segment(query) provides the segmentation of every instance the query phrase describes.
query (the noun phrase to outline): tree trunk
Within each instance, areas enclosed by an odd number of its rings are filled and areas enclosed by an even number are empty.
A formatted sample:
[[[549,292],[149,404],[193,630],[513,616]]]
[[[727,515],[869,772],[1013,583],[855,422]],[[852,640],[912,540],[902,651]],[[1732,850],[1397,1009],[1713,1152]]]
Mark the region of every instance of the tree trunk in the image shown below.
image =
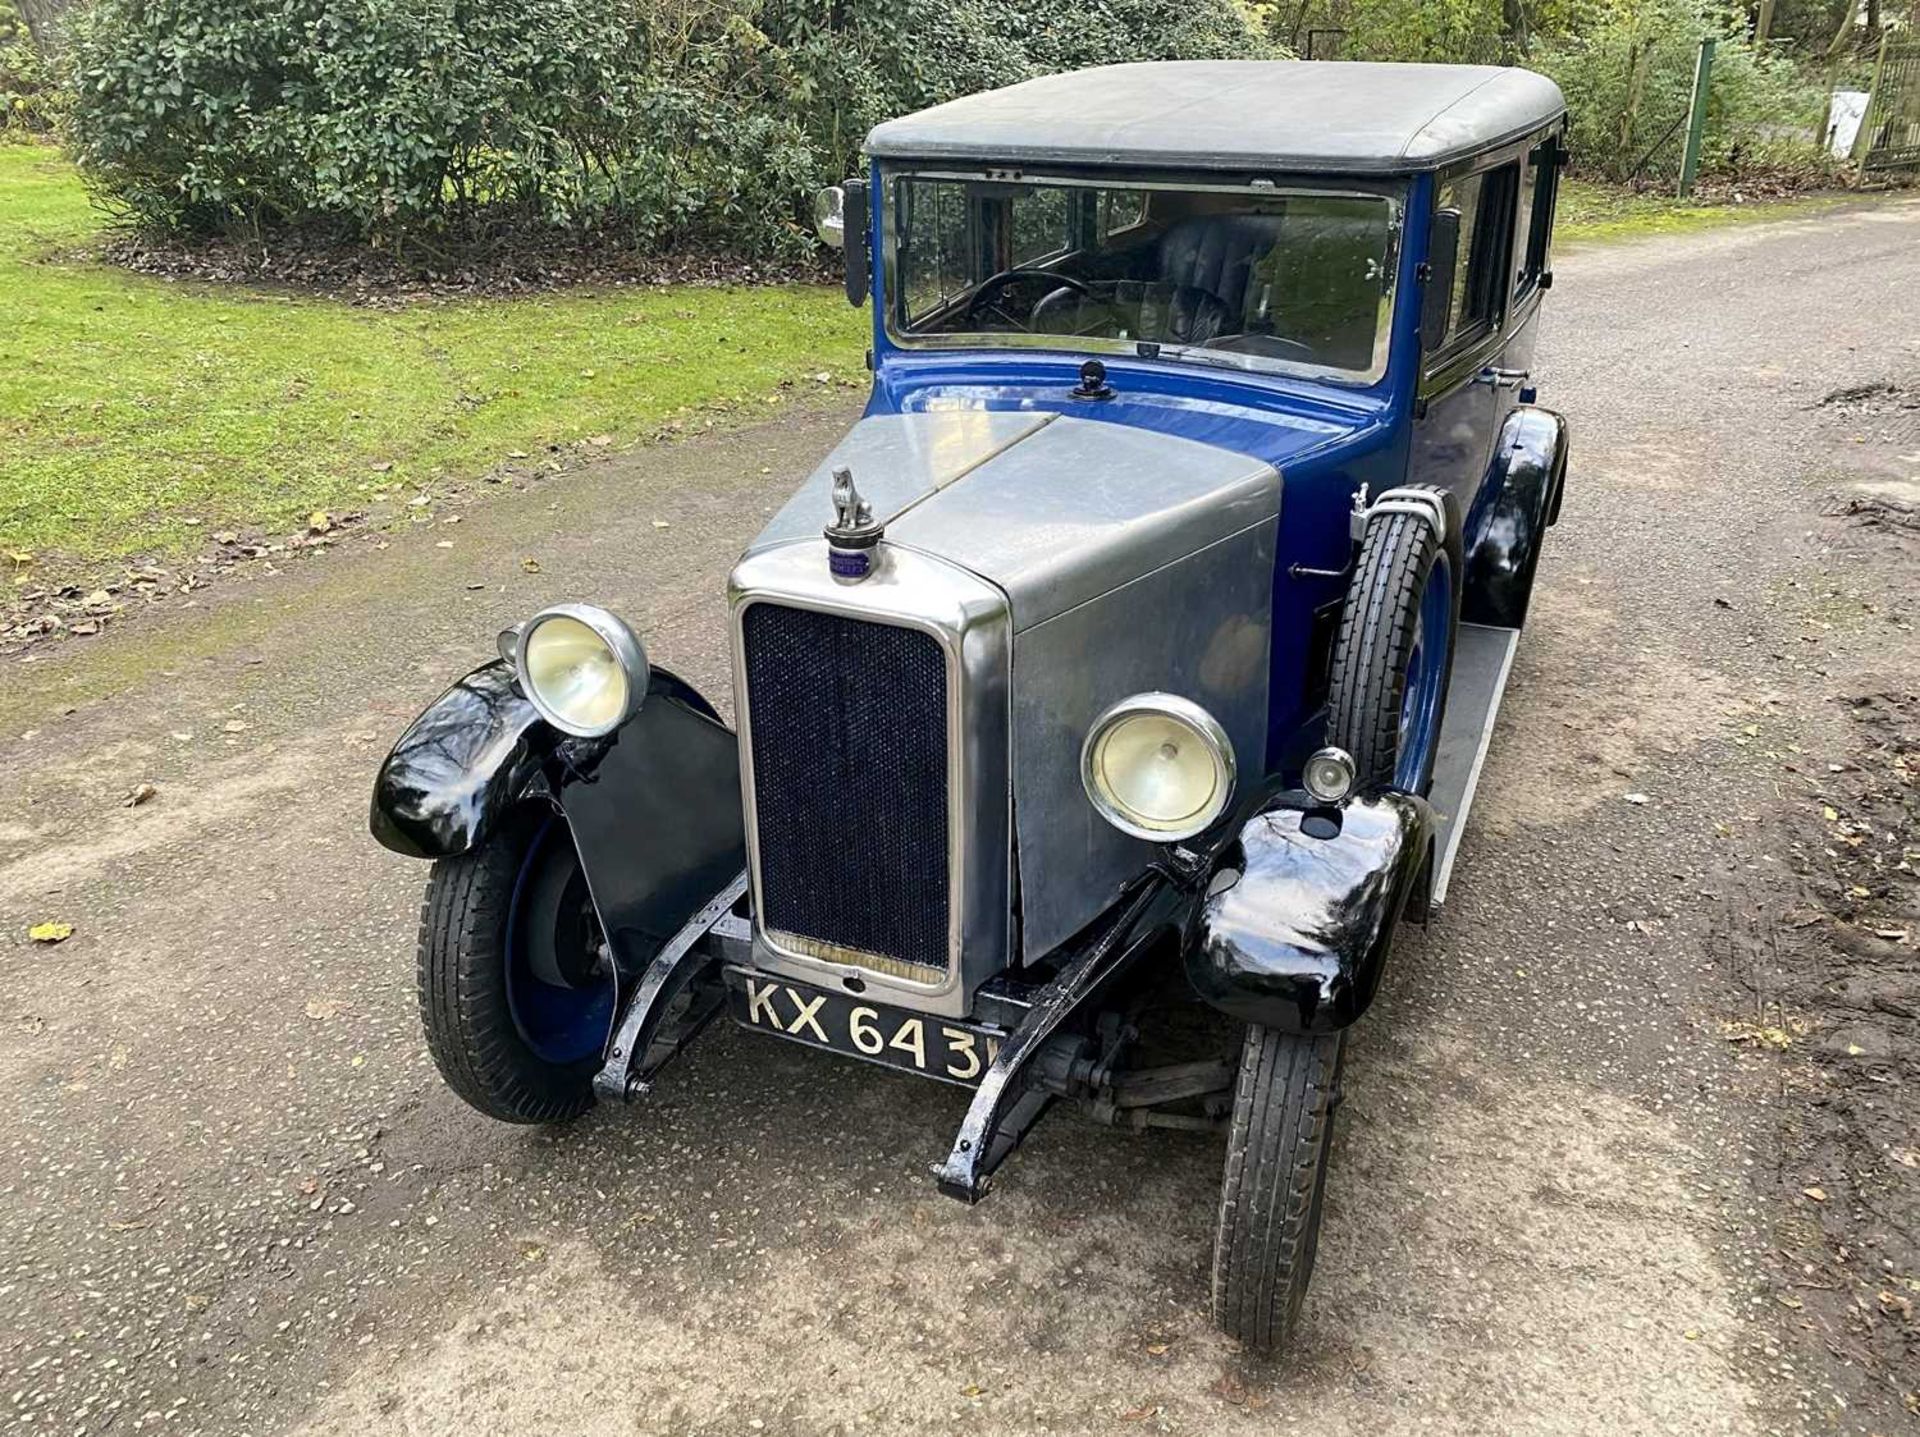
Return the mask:
[[[1503,37],[1506,59],[1514,60],[1524,56],[1530,43],[1529,20],[1526,0],[1502,0]]]
[[[1628,88],[1625,104],[1620,120],[1620,147],[1623,157],[1631,149],[1637,123],[1638,113],[1644,91],[1648,65],[1653,47],[1652,41],[1636,41],[1630,46]]]
[[[67,0],[15,0],[16,6],[26,24],[29,35],[38,49],[49,54],[58,49],[61,38],[59,21],[67,6]]]
[[[1765,46],[1769,38],[1775,11],[1775,0],[1760,0],[1754,38],[1756,48]]]

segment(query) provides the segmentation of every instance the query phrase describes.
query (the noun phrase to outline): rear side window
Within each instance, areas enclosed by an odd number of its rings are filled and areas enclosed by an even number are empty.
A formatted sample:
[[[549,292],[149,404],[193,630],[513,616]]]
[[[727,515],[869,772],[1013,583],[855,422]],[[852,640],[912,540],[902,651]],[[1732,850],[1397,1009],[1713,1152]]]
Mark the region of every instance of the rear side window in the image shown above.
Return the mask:
[[[1513,251],[1516,263],[1514,293],[1518,296],[1528,293],[1537,282],[1547,264],[1553,216],[1555,186],[1558,170],[1558,147],[1556,139],[1550,138],[1531,149],[1521,175],[1516,237]]]
[[[1447,350],[1471,342],[1489,332],[1500,319],[1508,292],[1509,260],[1512,250],[1516,190],[1520,181],[1518,163],[1451,179],[1439,186],[1436,208],[1456,210],[1460,217],[1460,246],[1454,272],[1447,331],[1440,347]]]

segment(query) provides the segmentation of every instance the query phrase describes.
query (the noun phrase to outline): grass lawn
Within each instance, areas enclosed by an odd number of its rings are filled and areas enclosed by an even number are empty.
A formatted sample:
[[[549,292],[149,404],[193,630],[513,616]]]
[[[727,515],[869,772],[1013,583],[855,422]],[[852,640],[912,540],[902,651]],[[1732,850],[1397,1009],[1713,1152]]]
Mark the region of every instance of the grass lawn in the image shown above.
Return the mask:
[[[398,311],[374,310],[273,291],[167,282],[64,256],[85,245],[101,224],[71,167],[49,147],[0,146],[0,550],[38,554],[40,572],[138,553],[180,554],[217,528],[293,529],[314,509],[351,510],[379,491],[467,480],[550,444],[610,435],[613,446],[629,445],[687,411],[762,406],[784,381],[861,378],[868,312],[851,310],[836,287],[630,289],[419,303]]]
[[[1555,240],[1573,242],[1616,239],[1684,232],[1746,221],[1809,215],[1856,201],[1856,196],[1829,194],[1762,200],[1741,204],[1704,202],[1697,198],[1681,201],[1669,193],[1636,193],[1626,188],[1569,178],[1562,182],[1555,219]]]

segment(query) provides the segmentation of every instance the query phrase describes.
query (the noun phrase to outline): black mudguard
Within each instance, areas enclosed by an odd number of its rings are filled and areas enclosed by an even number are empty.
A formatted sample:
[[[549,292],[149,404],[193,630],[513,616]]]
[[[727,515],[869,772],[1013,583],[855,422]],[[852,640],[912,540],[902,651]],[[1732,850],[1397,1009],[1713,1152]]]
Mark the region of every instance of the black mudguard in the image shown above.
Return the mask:
[[[1433,812],[1423,800],[1408,794],[1388,791],[1350,800],[1339,809],[1318,807],[1302,793],[1282,793],[1248,821],[1222,852],[1185,955],[1188,978],[1200,998],[1236,1018],[1295,1033],[1328,1033],[1347,1027],[1361,1016],[1373,999],[1395,928],[1433,855]]]
[[[435,859],[467,853],[481,843],[503,814],[523,803],[544,802],[560,810],[568,821],[601,922],[623,971],[634,971],[746,865],[736,737],[692,687],[665,670],[653,668],[646,700],[614,734],[598,739],[569,738],[550,727],[519,690],[508,664],[495,660],[460,679],[415,720],[389,754],[375,782],[369,828],[381,844],[407,856]]]
[[[1509,415],[1495,448],[1496,490],[1492,511],[1467,561],[1461,616],[1463,622],[1513,628],[1523,625],[1545,532],[1559,517],[1568,461],[1567,423],[1560,414],[1536,405],[1519,405]]]

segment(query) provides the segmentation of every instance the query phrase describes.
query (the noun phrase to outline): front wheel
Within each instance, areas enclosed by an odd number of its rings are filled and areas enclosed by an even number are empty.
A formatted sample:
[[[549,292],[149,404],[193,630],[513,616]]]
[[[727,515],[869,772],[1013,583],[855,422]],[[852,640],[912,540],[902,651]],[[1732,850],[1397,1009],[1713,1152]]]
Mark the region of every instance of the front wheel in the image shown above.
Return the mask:
[[[1332,1118],[1343,1049],[1343,1034],[1311,1036],[1289,1034],[1255,1025],[1246,1034],[1236,1087],[1216,1239],[1213,1276],[1213,1310],[1219,1327],[1254,1353],[1269,1354],[1284,1348],[1296,1327],[1314,1263],[1331,1141]]]
[[[511,815],[472,852],[434,863],[423,906],[417,970],[419,1000],[428,1046],[445,1081],[461,1098],[489,1117],[513,1123],[552,1123],[575,1117],[593,1103],[591,1083],[614,1015],[614,973],[569,830],[562,818],[533,807]]]

